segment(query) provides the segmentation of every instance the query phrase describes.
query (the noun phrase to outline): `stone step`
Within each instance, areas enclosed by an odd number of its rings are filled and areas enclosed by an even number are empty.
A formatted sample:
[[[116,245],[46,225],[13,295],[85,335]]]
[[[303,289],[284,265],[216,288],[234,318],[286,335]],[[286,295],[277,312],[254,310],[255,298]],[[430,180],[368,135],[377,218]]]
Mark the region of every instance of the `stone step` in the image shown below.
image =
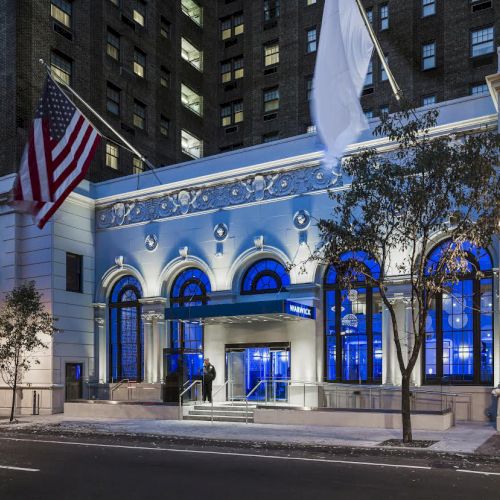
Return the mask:
[[[214,422],[233,422],[244,423],[247,421],[249,423],[253,423],[253,417],[248,416],[248,420],[244,416],[214,416]],[[184,416],[184,420],[208,421],[209,423],[211,420],[211,415],[188,415]]]
[[[214,409],[213,413],[214,417],[219,416],[243,416],[247,415],[245,411],[232,411],[216,410]],[[212,413],[210,409],[201,409],[199,410],[192,410],[189,412],[189,416],[199,416],[206,415],[211,416]],[[248,414],[249,418],[253,418],[253,412],[249,411]]]
[[[235,412],[246,411],[247,407],[244,405],[239,405],[235,406],[231,405],[214,405],[213,409],[219,411],[231,411]],[[210,410],[212,409],[211,405],[196,405],[192,408],[195,410]],[[253,405],[248,405],[248,411],[253,411],[257,407]]]

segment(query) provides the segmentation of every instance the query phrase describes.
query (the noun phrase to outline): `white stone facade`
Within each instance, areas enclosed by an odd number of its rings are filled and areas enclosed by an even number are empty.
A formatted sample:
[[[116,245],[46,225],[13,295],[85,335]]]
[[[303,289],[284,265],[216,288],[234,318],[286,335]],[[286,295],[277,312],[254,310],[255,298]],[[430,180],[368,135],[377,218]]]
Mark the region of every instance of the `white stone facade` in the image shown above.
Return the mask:
[[[164,379],[163,349],[168,347],[169,325],[164,316],[173,280],[184,268],[195,267],[204,271],[211,283],[210,304],[219,304],[249,301],[256,298],[240,295],[240,283],[249,264],[268,256],[285,264],[304,262],[319,242],[314,220],[328,217],[331,205],[327,189],[346,189],[342,182],[321,166],[321,145],[315,135],[307,135],[157,170],[161,185],[151,173],[141,175],[139,189],[137,175],[97,184],[82,183],[42,232],[33,226],[29,217],[15,212],[0,200],[0,291],[4,293],[23,280],[34,279],[42,292],[47,307],[58,320],[59,333],[52,339],[48,351],[39,354],[40,363],[24,378],[18,412],[28,413],[32,411],[33,391],[41,395],[41,413],[61,412],[63,408],[66,363],[82,363],[84,379],[109,383],[109,293],[120,276],[132,275],[140,282],[144,294],[141,300],[145,359],[144,382],[157,383]],[[291,380],[317,382],[324,380],[324,326],[322,286],[325,268],[309,262],[301,272],[298,265],[290,271],[290,287],[273,298],[288,299],[317,308],[317,319],[297,322],[221,325],[206,325],[204,352],[218,369],[215,389],[225,382],[225,345],[231,344],[287,342],[291,347]],[[490,97],[473,97],[442,104],[437,133],[443,134],[495,124],[497,117]],[[398,385],[400,380],[388,315],[383,313],[383,384]],[[66,251],[83,256],[83,293],[66,292]],[[491,387],[454,387],[456,391],[476,393],[473,419],[482,420],[489,403]],[[494,279],[495,314],[494,385],[500,383],[500,336],[498,316],[498,272]],[[297,228],[294,218],[300,210],[309,213],[314,221],[304,229]],[[366,136],[352,150],[367,145],[387,147],[387,141]],[[10,396],[0,380],[0,412],[7,412]],[[401,324],[409,324],[408,312],[402,299],[396,307]],[[13,175],[0,179],[0,196],[11,189]],[[498,270],[500,256],[497,238],[489,249]],[[227,229],[227,236],[220,242],[214,234],[214,228],[221,224]],[[412,380],[416,386],[423,383],[419,364]],[[394,287],[393,294],[404,293],[404,288]]]

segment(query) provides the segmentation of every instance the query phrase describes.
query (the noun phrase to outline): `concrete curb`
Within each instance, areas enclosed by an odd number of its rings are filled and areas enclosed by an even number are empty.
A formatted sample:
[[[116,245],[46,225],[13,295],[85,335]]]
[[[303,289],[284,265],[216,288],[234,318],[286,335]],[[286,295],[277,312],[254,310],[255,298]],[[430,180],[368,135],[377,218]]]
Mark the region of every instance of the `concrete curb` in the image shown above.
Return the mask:
[[[297,452],[336,456],[336,455],[394,457],[402,457],[420,459],[435,459],[455,461],[459,459],[477,463],[500,463],[500,456],[462,452],[457,453],[420,448],[382,447],[378,446],[370,447],[365,446],[327,445],[300,443],[282,443],[271,441],[258,441],[210,438],[191,438],[183,436],[143,433],[112,432],[96,429],[81,430],[58,429],[56,425],[50,427],[38,428],[34,426],[25,428],[13,429],[0,428],[0,434],[20,435],[78,437],[111,437],[134,441],[138,439],[156,444],[167,444],[177,446],[188,446],[242,449],[253,451]]]

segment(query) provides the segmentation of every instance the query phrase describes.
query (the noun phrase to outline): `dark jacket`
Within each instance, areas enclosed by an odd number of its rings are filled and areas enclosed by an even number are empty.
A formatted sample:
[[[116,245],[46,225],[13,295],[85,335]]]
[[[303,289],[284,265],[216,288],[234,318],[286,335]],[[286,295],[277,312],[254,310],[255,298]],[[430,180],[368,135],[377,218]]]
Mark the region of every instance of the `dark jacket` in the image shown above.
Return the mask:
[[[208,366],[206,365],[203,366],[203,378],[205,382],[210,383],[216,378],[216,371],[213,365],[209,364]]]

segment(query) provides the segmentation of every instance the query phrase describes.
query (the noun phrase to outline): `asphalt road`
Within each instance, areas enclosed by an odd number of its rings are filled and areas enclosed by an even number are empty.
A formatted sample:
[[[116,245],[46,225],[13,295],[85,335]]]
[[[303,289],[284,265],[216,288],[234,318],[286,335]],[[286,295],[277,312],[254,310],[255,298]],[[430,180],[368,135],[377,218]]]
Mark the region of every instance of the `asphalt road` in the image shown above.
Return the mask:
[[[8,438],[0,435],[0,500],[78,499],[134,499],[147,500],[154,499],[251,500],[278,499],[347,499],[351,500],[396,499],[423,499],[428,500],[449,499],[500,500],[500,471],[498,465],[468,468],[475,472],[465,472],[457,465],[441,464],[401,457],[356,457],[299,455],[289,456],[249,450],[232,450],[201,448],[177,448],[156,443],[136,441],[120,441],[114,438],[98,438],[43,436],[36,437],[27,435]]]

